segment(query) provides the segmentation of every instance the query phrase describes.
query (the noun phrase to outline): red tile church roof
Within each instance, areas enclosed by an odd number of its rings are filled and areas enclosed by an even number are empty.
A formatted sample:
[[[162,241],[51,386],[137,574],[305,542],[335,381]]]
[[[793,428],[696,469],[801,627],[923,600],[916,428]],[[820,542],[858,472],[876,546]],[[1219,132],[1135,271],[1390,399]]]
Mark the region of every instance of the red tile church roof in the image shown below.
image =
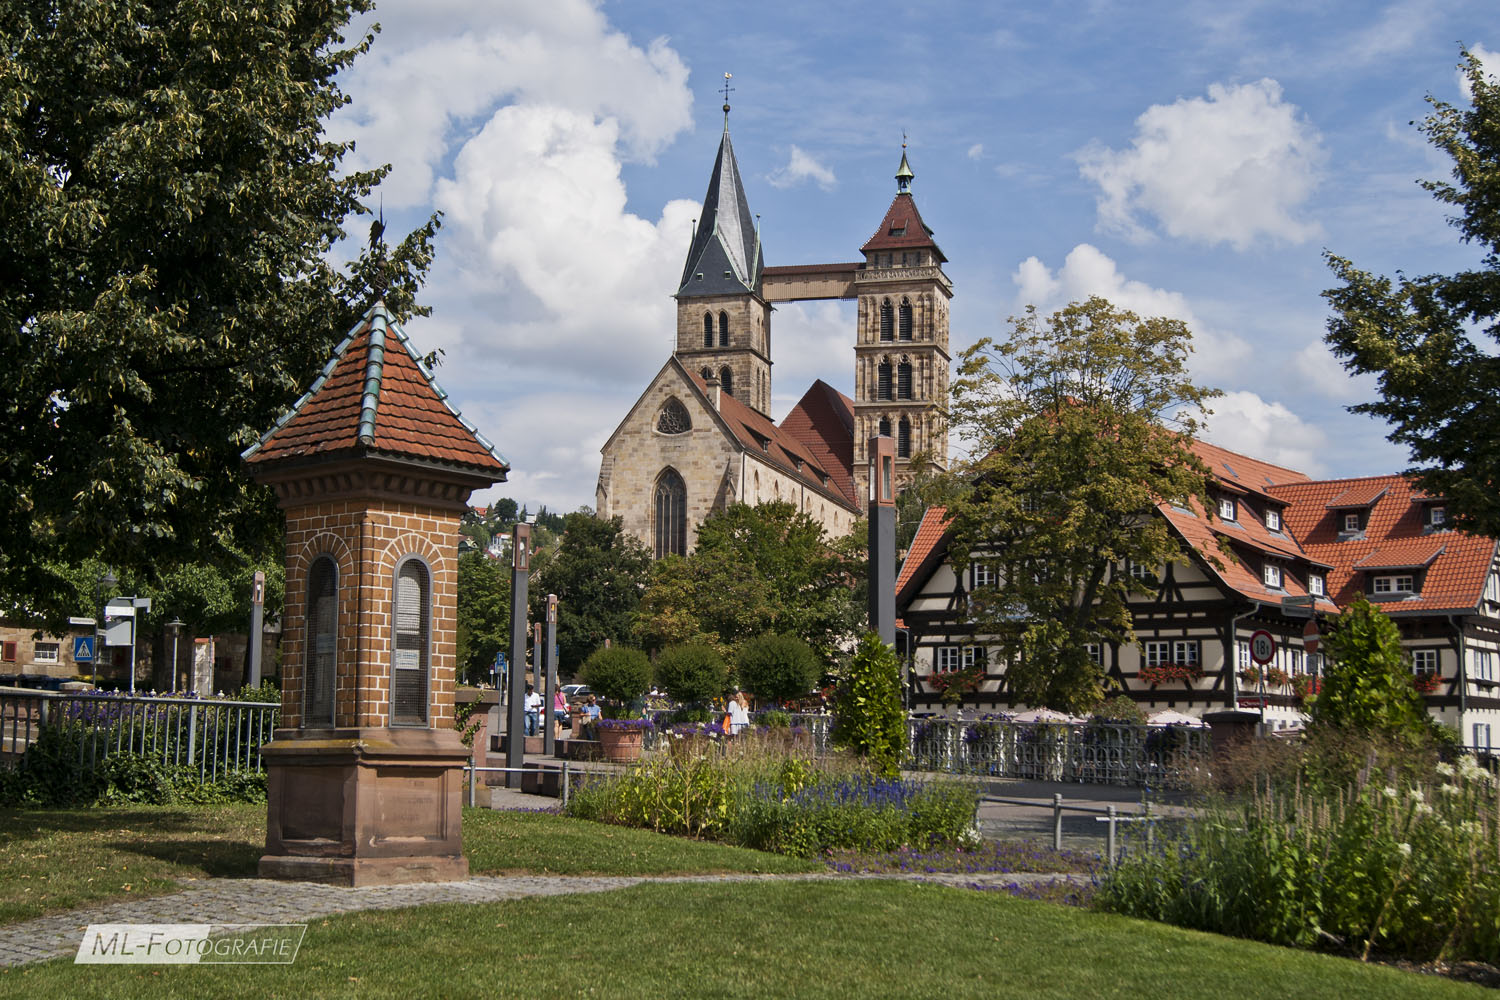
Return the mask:
[[[287,414],[242,455],[249,463],[256,464],[321,455],[374,454],[423,460],[484,470],[503,480],[510,467],[483,436],[447,401],[447,395],[423,366],[402,327],[391,318],[383,303],[376,303],[341,343],[319,377]]]
[[[853,401],[821,380],[817,380],[781,422],[780,429],[800,442],[815,457],[834,485],[852,506],[859,506],[852,474],[853,452]]]

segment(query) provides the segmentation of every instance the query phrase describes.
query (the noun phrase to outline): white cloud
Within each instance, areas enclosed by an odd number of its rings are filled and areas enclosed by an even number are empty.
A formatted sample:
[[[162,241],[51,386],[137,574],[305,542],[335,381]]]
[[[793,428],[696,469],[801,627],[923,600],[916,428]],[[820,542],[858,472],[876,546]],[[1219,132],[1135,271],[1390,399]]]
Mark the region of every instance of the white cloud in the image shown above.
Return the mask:
[[[1295,354],[1291,368],[1299,383],[1330,400],[1345,403],[1371,398],[1375,394],[1376,384],[1373,376],[1363,375],[1357,376],[1347,371],[1322,340],[1318,339],[1308,343]]]
[[[1432,23],[1432,0],[1404,0],[1386,7],[1373,23],[1359,31],[1342,43],[1342,61],[1363,64],[1387,59],[1414,48],[1426,34]]]
[[[1033,255],[1022,262],[1012,276],[1018,290],[1014,309],[1018,315],[1027,304],[1035,305],[1040,313],[1050,313],[1072,302],[1098,295],[1141,316],[1165,316],[1183,321],[1193,333],[1195,353],[1191,366],[1199,378],[1211,383],[1235,377],[1251,354],[1249,345],[1233,333],[1214,330],[1199,320],[1185,296],[1122,276],[1115,261],[1090,244],[1080,244],[1069,252],[1061,268],[1054,271]]]
[[[974,143],[967,151],[967,157],[972,160],[977,160],[981,159],[984,153],[984,147],[982,143]]]
[[[1280,85],[1271,79],[1241,85],[1212,84],[1205,98],[1180,99],[1169,105],[1154,105],[1136,119],[1137,132],[1129,149],[1118,151],[1092,144],[1075,154],[1083,176],[1098,184],[1100,227],[1142,242],[1154,234],[1140,218],[1149,215],[1170,236],[1213,245],[1225,242],[1242,251],[1262,238],[1299,244],[1320,234],[1318,224],[1297,217],[1316,185],[1326,155],[1320,135],[1294,105],[1284,102]]]
[[[1500,53],[1495,52],[1479,44],[1475,44],[1468,47],[1470,53],[1478,59],[1485,74],[1493,81],[1500,77]],[[1473,94],[1468,78],[1462,71],[1457,71],[1456,76],[1458,87],[1466,102],[1472,102]]]
[[[340,77],[340,83],[355,100],[330,121],[330,135],[358,142],[347,163],[352,168],[392,163],[394,172],[381,188],[388,208],[423,205],[453,146],[462,143],[462,134],[490,116],[497,105],[509,102],[565,108],[588,117],[616,122],[623,157],[648,161],[691,123],[686,65],[662,38],[640,47],[611,27],[596,6],[586,0],[556,0],[543,4],[512,0],[474,4],[445,0],[457,20],[478,27],[462,32],[433,33],[431,26],[443,20],[425,4],[393,5],[380,11],[383,29],[369,52]]]
[[[1279,402],[1268,402],[1254,392],[1237,391],[1228,393],[1212,402],[1201,437],[1213,444],[1316,477],[1326,475],[1326,467],[1321,458],[1328,446],[1327,436],[1319,427],[1307,423]]]
[[[475,315],[465,345],[486,353],[508,353],[528,364],[553,363],[584,379],[611,381],[628,373],[645,376],[642,357],[658,365],[669,349],[676,316],[671,298],[698,205],[685,199],[669,203],[655,222],[627,212],[625,187],[620,177],[617,124],[558,107],[513,105],[500,109],[479,133],[466,143],[453,164],[453,177],[438,182],[434,202],[451,220],[440,268],[460,283]]]
[[[767,179],[772,186],[783,189],[811,180],[824,190],[832,190],[838,182],[833,171],[796,145],[791,145],[788,163],[770,173]]]
[[[856,320],[856,303],[831,300],[781,303],[776,306],[773,321],[773,374],[772,417],[779,421],[796,403],[815,379],[821,379],[848,395],[852,395]]]

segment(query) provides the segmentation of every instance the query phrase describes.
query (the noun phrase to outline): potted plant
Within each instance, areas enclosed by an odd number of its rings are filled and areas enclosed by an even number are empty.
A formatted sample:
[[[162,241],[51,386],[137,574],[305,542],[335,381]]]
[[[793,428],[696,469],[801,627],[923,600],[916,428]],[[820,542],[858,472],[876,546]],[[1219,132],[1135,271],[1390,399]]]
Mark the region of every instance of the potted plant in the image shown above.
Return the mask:
[[[601,718],[596,725],[601,749],[606,760],[617,762],[627,762],[639,760],[642,755],[645,732],[654,730],[654,723],[649,719],[642,718],[636,719]]]
[[[649,688],[652,674],[651,663],[643,651],[627,647],[607,647],[595,651],[583,664],[581,672],[584,681],[593,693],[604,701],[602,712],[605,717],[597,723],[598,738],[606,757],[612,759],[639,759],[644,733],[651,724],[643,719],[628,720],[623,718],[632,703],[642,698]],[[606,728],[608,722],[628,722],[632,725]],[[634,754],[620,758],[614,754]]]

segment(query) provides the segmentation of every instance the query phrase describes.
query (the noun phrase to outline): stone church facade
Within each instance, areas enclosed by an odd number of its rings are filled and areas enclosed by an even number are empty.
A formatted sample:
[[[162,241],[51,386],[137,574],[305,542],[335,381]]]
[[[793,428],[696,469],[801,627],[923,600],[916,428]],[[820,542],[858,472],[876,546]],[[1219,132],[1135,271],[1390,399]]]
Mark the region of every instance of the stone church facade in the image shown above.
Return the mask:
[[[675,298],[677,303],[676,348],[604,445],[595,506],[600,517],[620,516],[626,529],[660,556],[691,551],[700,524],[713,511],[734,504],[788,500],[835,536],[847,534],[864,510],[868,438],[881,433],[895,439],[899,480],[947,464],[947,430],[942,414],[948,394],[950,281],[941,269],[945,259],[921,217],[909,188],[913,176],[903,149],[895,197],[873,236],[861,248],[862,262],[766,267],[758,230],[746,200],[728,129],[726,125]],[[776,302],[850,298],[858,302],[854,343],[854,400],[818,379],[779,424],[771,420],[771,313]]]

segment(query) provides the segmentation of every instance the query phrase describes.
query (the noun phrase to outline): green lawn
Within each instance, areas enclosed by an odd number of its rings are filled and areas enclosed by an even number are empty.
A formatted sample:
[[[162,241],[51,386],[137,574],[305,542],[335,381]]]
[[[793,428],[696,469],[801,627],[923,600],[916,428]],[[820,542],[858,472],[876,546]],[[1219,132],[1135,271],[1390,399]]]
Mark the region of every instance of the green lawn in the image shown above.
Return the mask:
[[[1362,998],[1483,997],[1479,987],[1098,913],[1013,899],[1008,896],[909,883],[858,881],[649,885],[608,893],[351,915],[312,924],[294,966],[78,967],[65,960],[0,973],[0,997],[54,998],[91,997],[403,997],[774,997],[1095,998]]]
[[[49,913],[122,898],[144,897],[178,890],[185,879],[253,876],[265,843],[265,805],[238,804],[217,806],[96,808],[71,810],[0,810],[0,924],[13,923]],[[822,864],[725,846],[661,836],[645,831],[598,825],[550,814],[464,810],[464,845],[474,875],[507,873],[653,875],[688,873],[817,871]]]

